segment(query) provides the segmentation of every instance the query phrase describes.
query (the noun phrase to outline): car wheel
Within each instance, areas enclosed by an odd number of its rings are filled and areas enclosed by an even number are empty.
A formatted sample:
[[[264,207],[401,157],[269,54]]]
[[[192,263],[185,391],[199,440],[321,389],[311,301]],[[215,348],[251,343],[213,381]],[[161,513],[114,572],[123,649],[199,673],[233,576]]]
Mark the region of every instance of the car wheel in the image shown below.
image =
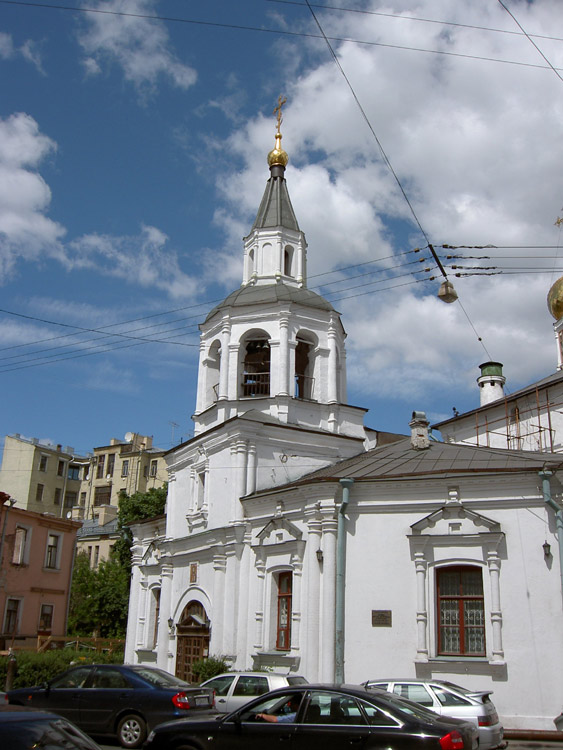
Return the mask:
[[[118,740],[123,747],[132,749],[140,747],[146,738],[146,723],[142,717],[136,714],[128,714],[121,719],[117,728],[117,736]]]

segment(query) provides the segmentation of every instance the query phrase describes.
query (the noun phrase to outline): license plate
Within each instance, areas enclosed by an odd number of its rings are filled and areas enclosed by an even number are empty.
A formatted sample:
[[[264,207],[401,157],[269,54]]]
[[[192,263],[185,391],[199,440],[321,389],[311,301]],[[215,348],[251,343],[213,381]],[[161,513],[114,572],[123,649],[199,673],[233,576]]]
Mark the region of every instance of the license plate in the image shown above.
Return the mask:
[[[203,697],[196,697],[195,700],[195,705],[200,706],[206,706],[210,704],[210,703],[209,699],[205,696],[201,696]]]

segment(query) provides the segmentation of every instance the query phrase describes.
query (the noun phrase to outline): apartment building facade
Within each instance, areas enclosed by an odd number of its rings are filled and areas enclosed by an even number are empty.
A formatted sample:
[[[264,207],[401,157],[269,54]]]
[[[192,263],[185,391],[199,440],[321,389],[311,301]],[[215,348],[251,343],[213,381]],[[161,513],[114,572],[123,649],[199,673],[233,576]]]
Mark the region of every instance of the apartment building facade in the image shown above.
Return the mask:
[[[81,456],[75,456],[72,448],[68,446],[46,444],[35,438],[25,438],[18,434],[6,436],[0,473],[0,489],[16,500],[18,507],[39,513],[49,513],[59,517],[64,517],[78,504],[84,471],[89,465],[88,458]]]

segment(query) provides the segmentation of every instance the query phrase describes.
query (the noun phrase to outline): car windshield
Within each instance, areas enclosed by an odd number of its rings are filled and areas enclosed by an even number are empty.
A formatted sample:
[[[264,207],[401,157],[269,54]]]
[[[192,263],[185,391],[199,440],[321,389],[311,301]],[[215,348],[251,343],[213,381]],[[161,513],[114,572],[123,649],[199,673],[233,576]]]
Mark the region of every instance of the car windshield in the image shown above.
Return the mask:
[[[0,746],[17,750],[26,750],[30,748],[39,748],[43,750],[99,750],[99,746],[77,729],[63,720],[53,718],[40,720],[5,722],[0,727]]]
[[[190,684],[162,670],[154,668],[141,668],[134,670],[134,673],[138,675],[145,680],[156,687],[190,687]]]

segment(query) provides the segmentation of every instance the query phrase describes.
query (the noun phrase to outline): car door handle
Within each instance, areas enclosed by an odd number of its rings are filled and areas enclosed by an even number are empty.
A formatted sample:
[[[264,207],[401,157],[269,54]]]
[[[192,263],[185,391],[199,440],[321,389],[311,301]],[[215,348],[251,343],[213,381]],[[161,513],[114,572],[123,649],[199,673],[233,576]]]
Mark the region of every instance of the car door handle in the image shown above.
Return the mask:
[[[226,699],[222,698],[219,699],[218,698],[216,702],[221,703],[225,703],[226,701]]]

